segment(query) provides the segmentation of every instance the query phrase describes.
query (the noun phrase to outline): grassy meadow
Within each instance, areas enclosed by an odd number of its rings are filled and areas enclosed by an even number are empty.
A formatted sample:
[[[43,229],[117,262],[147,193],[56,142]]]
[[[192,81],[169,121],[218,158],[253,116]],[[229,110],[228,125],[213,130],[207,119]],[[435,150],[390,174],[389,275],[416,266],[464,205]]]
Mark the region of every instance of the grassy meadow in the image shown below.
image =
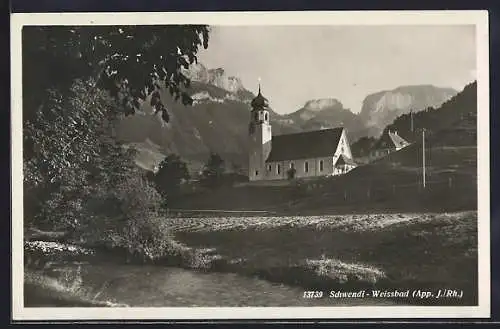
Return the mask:
[[[434,145],[426,150],[426,188],[422,188],[422,154],[417,143],[375,162],[358,167],[345,175],[294,181],[267,181],[223,187],[209,191],[200,191],[184,195],[178,200],[171,200],[170,207],[180,209],[262,210],[277,214],[290,215],[328,215],[377,212],[381,213],[394,212],[453,212],[477,209],[477,146],[446,146]]]
[[[467,212],[436,214],[398,214],[293,217],[203,218],[179,218],[171,224],[177,240],[190,247],[205,251],[205,261],[211,271],[228,271],[262,278],[271,281],[299,286],[307,290],[320,289],[328,291],[338,289],[346,290],[373,289],[416,289],[436,291],[440,289],[459,289],[464,291],[463,299],[434,299],[430,300],[398,299],[394,302],[414,304],[445,305],[473,305],[477,303],[477,212]]]
[[[205,251],[203,263],[212,270],[234,272],[263,278],[270,281],[300,286],[307,290],[320,289],[324,291],[336,290],[353,291],[361,289],[413,290],[418,289],[436,292],[439,288],[463,290],[463,299],[393,299],[397,303],[432,305],[477,305],[477,147],[471,143],[452,145],[441,142],[446,136],[455,138],[456,132],[450,131],[428,140],[426,151],[426,188],[422,186],[422,157],[421,144],[417,143],[377,161],[361,166],[342,176],[279,183],[273,182],[254,183],[222,188],[207,193],[199,192],[187,196],[171,207],[181,209],[262,210],[269,212],[265,215],[249,217],[209,214],[214,218],[205,218],[206,213],[199,213],[197,218],[189,213],[179,213],[180,217],[170,219],[172,229],[178,241],[190,247]]]

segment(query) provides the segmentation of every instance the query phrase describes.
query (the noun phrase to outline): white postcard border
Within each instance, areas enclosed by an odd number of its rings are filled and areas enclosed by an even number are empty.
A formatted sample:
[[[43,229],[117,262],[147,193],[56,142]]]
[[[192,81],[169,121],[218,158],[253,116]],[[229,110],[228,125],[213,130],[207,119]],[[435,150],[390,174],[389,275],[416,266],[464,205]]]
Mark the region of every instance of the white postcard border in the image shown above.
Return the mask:
[[[403,318],[484,318],[490,316],[490,240],[489,133],[489,48],[488,11],[358,11],[328,12],[309,11],[305,12],[201,12],[183,13],[179,12],[161,13],[55,13],[11,14],[11,84],[12,96],[11,105],[12,175],[11,179],[12,195],[12,320],[66,320],[153,319],[157,320],[182,319],[198,320],[211,319],[316,319]],[[21,29],[27,25],[158,25],[163,24],[253,25],[463,25],[476,24],[478,113],[478,272],[479,306],[436,307],[430,306],[364,306],[300,307],[195,307],[145,308],[141,307],[123,308],[23,308],[23,209],[22,116],[22,86]]]

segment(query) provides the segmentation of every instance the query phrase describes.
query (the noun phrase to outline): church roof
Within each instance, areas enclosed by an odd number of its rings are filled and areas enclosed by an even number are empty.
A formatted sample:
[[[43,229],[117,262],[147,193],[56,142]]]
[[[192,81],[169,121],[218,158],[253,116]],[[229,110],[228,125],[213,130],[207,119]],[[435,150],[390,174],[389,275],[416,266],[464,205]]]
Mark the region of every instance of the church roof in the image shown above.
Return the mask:
[[[271,162],[287,160],[292,160],[323,157],[333,156],[337,149],[338,144],[344,128],[339,126],[338,128],[319,130],[315,131],[273,136],[271,143],[271,151],[266,161],[267,162]]]
[[[259,84],[259,89],[258,94],[251,102],[251,106],[253,110],[259,110],[257,109],[267,108],[269,105],[267,98],[266,98],[262,95],[260,86]]]

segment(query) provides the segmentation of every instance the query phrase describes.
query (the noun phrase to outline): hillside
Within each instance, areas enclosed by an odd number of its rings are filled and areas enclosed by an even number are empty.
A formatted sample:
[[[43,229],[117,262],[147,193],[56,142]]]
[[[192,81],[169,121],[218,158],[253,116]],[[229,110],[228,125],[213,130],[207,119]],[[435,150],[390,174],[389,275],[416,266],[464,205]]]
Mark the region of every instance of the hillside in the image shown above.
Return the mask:
[[[466,127],[464,132],[453,135],[447,134],[447,144],[460,145],[476,145],[476,136],[475,125],[471,131],[470,122],[475,122],[477,113],[477,84],[474,82],[466,86],[463,90],[438,107],[434,108],[430,107],[422,111],[413,114],[413,130],[412,132],[411,114],[405,114],[401,115],[383,129],[382,136],[388,133],[386,131],[397,131],[399,135],[406,140],[411,142],[418,141],[421,137],[422,128],[425,128],[427,136],[439,132],[443,135],[448,128],[457,129],[460,127]],[[352,149],[354,156],[365,156],[371,151],[377,142],[377,138],[370,138],[364,137],[352,144]],[[439,143],[443,144],[445,142],[443,137]]]
[[[425,128],[428,134],[430,134],[462,124],[468,127],[468,120],[477,115],[477,83],[474,82],[464,87],[461,92],[451,98],[439,107],[431,107],[427,108],[423,111],[413,114],[413,133],[411,130],[411,114],[406,114],[402,115],[397,118],[384,129],[384,131],[390,130],[394,130],[398,131],[399,135],[410,141],[414,141],[420,137],[422,128]],[[476,143],[475,139],[470,142]]]
[[[175,206],[180,208],[201,209],[266,210],[276,212],[314,214],[326,214],[359,212],[436,211],[450,211],[477,209],[477,145],[476,138],[477,126],[476,86],[474,82],[439,108],[419,113],[419,124],[429,123],[426,141],[426,190],[422,186],[422,145],[420,139],[416,139],[414,143],[406,148],[370,164],[361,166],[342,176],[305,181],[299,186],[287,183],[270,185],[229,187],[208,193],[200,193],[187,196]]]
[[[390,90],[382,91],[369,95],[365,98],[359,115],[366,126],[372,128],[380,133],[384,127],[390,123],[399,116],[410,112],[411,111],[417,112],[425,109],[429,107],[439,107],[458,92],[450,88],[441,88],[430,85],[416,85],[414,86],[403,86]]]

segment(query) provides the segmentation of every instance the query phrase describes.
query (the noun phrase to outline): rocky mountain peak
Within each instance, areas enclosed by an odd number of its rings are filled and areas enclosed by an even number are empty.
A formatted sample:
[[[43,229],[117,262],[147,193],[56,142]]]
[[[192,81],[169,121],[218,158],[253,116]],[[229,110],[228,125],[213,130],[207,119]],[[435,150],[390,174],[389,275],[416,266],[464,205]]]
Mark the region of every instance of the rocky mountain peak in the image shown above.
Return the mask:
[[[229,76],[223,68],[209,69],[200,62],[190,65],[189,69],[183,69],[183,73],[187,76],[193,81],[195,81],[207,84],[213,85],[219,88],[223,89],[232,93],[236,93],[245,89],[240,79],[234,76]]]
[[[307,110],[315,112],[325,110],[323,109],[330,108],[343,108],[343,106],[341,102],[334,98],[324,98],[322,99],[313,99],[306,102],[303,108]]]
[[[410,86],[401,86],[391,90],[387,90],[368,95],[364,100],[360,114],[364,121],[369,126],[377,127],[380,130],[399,116],[410,112],[411,111],[417,112],[425,109],[428,107],[438,107],[453,96],[457,94],[456,90],[449,88],[443,88],[430,85],[414,85]]]

